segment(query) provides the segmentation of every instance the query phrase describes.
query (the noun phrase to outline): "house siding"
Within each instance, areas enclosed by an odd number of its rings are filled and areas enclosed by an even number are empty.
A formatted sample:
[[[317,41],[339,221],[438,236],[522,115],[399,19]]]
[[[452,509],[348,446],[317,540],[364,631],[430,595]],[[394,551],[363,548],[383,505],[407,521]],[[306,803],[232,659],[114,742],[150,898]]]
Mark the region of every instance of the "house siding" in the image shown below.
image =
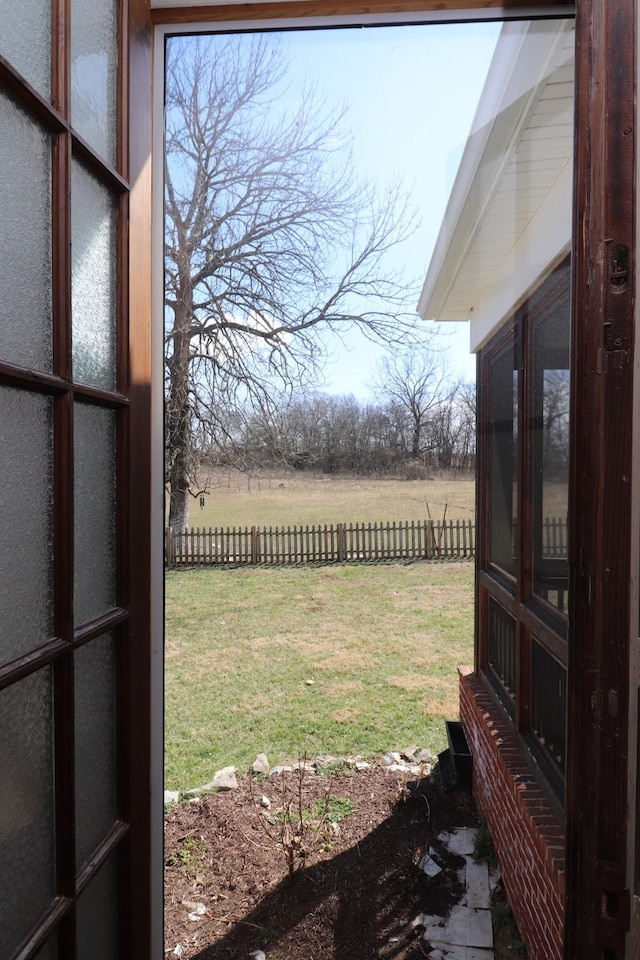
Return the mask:
[[[460,667],[460,718],[464,726],[473,757],[473,792],[480,811],[489,827],[505,887],[531,960],[562,960],[563,950],[565,880],[565,831],[524,760],[516,740],[498,708],[480,680],[470,667]]]

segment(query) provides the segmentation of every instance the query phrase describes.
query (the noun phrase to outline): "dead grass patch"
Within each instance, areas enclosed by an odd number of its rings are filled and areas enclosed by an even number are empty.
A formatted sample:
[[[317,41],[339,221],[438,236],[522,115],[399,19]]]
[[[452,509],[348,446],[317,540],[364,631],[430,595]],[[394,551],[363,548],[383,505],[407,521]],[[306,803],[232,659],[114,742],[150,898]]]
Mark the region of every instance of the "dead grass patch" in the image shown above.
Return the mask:
[[[341,725],[353,722],[360,716],[360,711],[355,708],[345,707],[332,712],[332,719]]]

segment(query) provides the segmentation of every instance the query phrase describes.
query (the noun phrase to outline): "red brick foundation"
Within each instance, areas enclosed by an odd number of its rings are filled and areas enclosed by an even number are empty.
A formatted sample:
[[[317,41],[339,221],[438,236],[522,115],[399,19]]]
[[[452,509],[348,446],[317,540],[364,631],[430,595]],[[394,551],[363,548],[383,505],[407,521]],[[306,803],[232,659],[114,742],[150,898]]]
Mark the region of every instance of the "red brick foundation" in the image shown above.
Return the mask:
[[[504,884],[531,960],[562,960],[565,876],[564,871],[565,842],[564,830],[553,813],[551,807],[523,759],[515,738],[483,684],[470,667],[460,667],[460,718],[463,723],[473,757],[473,793],[479,808],[490,829]]]

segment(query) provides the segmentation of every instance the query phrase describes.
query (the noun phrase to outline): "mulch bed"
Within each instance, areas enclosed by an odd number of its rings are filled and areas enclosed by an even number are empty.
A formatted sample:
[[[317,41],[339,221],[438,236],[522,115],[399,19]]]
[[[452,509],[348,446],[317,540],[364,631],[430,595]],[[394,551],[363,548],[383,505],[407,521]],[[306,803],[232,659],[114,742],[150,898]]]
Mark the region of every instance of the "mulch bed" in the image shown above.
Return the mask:
[[[435,777],[418,779],[377,766],[351,773],[342,768],[332,778],[294,771],[261,781],[249,776],[240,778],[238,790],[205,796],[195,802],[179,804],[166,813],[165,955],[194,960],[247,960],[257,949],[273,960],[360,960],[385,957],[395,960],[415,960],[429,956],[424,943],[410,923],[421,912],[444,914],[462,893],[454,871],[462,862],[439,846],[437,836],[440,832],[479,823],[470,794],[458,788],[444,793]],[[416,850],[434,846],[444,872],[430,879],[413,864]],[[519,955],[511,948],[518,931],[502,922],[496,959],[501,960]],[[328,795],[335,798],[328,809],[352,810],[335,827],[321,817]],[[263,794],[272,802],[268,809],[260,805]],[[289,819],[282,818],[282,808],[290,809]],[[293,874],[284,849],[289,850]]]

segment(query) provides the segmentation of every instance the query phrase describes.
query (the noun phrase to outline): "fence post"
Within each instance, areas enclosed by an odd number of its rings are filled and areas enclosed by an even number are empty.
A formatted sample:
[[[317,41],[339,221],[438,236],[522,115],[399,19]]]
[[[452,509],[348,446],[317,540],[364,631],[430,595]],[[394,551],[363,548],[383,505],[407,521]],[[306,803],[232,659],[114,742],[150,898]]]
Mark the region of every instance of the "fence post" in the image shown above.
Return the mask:
[[[433,525],[433,519],[425,521],[425,559],[432,559],[433,553],[434,536]]]
[[[345,528],[343,523],[337,523],[337,542],[338,562],[343,562],[345,558]]]
[[[258,534],[256,526],[251,526],[251,563],[255,565],[258,563]]]

